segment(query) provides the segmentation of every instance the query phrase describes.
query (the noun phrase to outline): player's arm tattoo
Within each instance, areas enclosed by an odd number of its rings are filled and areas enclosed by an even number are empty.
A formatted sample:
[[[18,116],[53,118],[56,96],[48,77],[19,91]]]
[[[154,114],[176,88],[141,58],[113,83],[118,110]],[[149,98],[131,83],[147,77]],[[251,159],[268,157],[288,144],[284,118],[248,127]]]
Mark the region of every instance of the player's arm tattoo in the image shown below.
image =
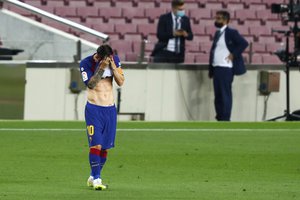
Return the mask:
[[[100,81],[105,70],[100,68],[91,78],[87,85],[89,89],[94,89],[98,82]]]

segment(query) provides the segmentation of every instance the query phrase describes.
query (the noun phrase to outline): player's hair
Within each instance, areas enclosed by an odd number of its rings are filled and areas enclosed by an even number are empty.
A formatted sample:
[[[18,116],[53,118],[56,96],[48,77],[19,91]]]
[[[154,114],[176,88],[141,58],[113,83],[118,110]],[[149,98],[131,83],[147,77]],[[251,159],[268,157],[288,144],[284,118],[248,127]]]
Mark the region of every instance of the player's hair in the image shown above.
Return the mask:
[[[220,10],[216,12],[216,15],[221,15],[225,21],[226,20],[228,23],[230,20],[230,13],[228,11],[222,10]]]
[[[172,0],[172,4],[171,2],[172,8],[176,8],[176,7],[184,5],[184,0]]]
[[[109,56],[113,55],[113,51],[111,47],[109,45],[105,44],[100,46],[99,46],[97,50],[97,54],[99,55],[101,59],[106,58],[104,57]]]

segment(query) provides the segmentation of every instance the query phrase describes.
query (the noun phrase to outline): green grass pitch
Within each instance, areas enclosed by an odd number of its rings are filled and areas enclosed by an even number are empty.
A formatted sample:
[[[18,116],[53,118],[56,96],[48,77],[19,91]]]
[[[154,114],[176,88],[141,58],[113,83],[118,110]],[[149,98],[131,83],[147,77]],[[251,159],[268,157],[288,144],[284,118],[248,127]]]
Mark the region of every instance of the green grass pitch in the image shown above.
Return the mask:
[[[115,149],[109,150],[108,159],[103,171],[103,181],[109,185],[109,189],[105,191],[94,191],[86,186],[86,181],[89,175],[88,154],[88,148],[84,122],[52,122],[0,121],[0,200],[67,200],[94,200],[98,199],[115,200],[138,200],[142,199],[149,200],[177,200],[181,199],[218,200],[287,200],[300,199],[300,123],[295,122],[265,123],[231,123],[179,122],[169,123],[119,122]]]

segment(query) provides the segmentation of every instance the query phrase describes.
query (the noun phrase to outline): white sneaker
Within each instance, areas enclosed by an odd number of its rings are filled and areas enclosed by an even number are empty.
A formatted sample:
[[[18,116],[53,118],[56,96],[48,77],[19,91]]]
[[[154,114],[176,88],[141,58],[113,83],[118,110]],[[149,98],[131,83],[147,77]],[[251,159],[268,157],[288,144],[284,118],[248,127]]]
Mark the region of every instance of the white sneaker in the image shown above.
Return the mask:
[[[87,181],[87,186],[89,187],[93,187],[93,183],[94,179],[93,176],[90,176]]]
[[[102,185],[102,181],[99,177],[98,179],[93,180],[93,188],[96,190],[103,190],[107,189],[107,186],[103,184]]]

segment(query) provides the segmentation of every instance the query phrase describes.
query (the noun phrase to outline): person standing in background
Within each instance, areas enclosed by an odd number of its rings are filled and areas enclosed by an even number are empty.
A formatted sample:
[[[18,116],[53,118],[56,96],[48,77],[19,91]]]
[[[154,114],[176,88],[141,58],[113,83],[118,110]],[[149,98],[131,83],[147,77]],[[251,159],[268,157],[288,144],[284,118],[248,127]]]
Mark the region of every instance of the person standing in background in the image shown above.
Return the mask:
[[[241,75],[246,73],[246,69],[242,55],[243,51],[248,47],[248,42],[241,36],[237,30],[228,27],[230,20],[230,13],[226,11],[217,11],[215,19],[215,26],[219,29],[215,34],[213,42],[210,53],[209,66],[209,78],[213,78],[215,101],[214,100],[216,115],[216,119],[219,121],[230,121],[232,106],[232,83],[235,75]]]
[[[151,56],[155,57],[154,58],[154,62],[159,63],[180,63],[184,62],[185,52],[185,40],[193,40],[193,35],[190,23],[190,19],[185,15],[184,0],[172,0],[172,11],[169,13],[161,15],[159,19],[157,30],[157,37],[159,41],[155,46]]]

